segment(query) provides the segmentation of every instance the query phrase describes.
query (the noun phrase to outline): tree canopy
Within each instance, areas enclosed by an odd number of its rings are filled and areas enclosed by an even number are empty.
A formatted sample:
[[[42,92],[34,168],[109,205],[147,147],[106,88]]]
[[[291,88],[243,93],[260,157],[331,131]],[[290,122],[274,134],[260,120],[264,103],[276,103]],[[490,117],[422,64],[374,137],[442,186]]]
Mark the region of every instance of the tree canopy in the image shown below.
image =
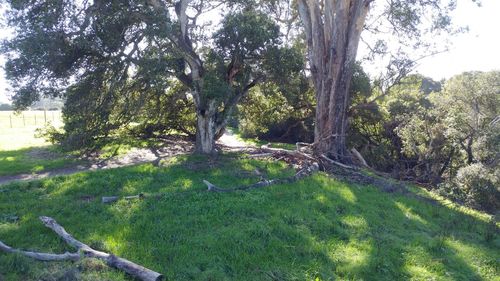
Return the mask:
[[[280,60],[301,55],[281,45],[279,26],[251,1],[176,1],[80,1],[56,1],[9,1],[8,24],[15,28],[16,37],[3,43],[3,52],[7,54],[6,73],[15,90],[14,102],[18,108],[26,107],[42,96],[61,96],[66,99],[65,116],[66,141],[77,147],[91,146],[121,126],[134,120],[151,98],[160,98],[177,82],[183,84],[182,94],[176,94],[168,105],[176,104],[179,96],[186,95],[195,108],[197,150],[208,154],[213,151],[215,139],[221,134],[234,107],[247,92],[261,81],[284,76],[291,72],[302,70],[302,61],[298,59],[289,60],[287,67],[275,67]],[[227,14],[217,26],[198,22],[203,14],[222,7],[227,10]],[[161,109],[167,111],[173,108]]]

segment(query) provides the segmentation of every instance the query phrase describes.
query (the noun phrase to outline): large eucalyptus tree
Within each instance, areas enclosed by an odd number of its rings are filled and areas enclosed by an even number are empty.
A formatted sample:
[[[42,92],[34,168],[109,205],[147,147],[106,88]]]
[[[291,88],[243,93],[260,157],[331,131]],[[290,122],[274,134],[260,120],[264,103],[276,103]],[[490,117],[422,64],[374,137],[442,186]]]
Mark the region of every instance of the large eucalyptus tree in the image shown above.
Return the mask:
[[[415,49],[429,49],[430,45],[424,42],[432,38],[425,34],[437,34],[443,31],[451,31],[451,20],[448,12],[454,9],[456,0],[445,1],[435,0],[392,0],[388,1],[372,0],[297,0],[299,14],[302,21],[308,48],[309,67],[315,89],[317,101],[315,123],[315,137],[314,146],[316,154],[325,154],[332,158],[344,162],[350,162],[350,156],[346,146],[346,139],[348,123],[347,112],[350,104],[349,89],[362,32],[367,30],[372,39],[382,36],[383,40],[371,40],[377,42],[372,46],[372,51],[380,53],[389,54],[394,66],[404,73],[414,64],[407,56],[397,57],[403,53],[400,48],[398,54],[388,51],[387,44],[402,45]],[[392,35],[393,39],[386,35]]]
[[[144,99],[143,93],[155,92],[160,95],[172,85],[172,78],[180,81],[187,89],[194,102],[196,114],[196,150],[201,153],[213,153],[216,137],[221,134],[234,107],[249,90],[260,82],[270,78],[282,56],[294,55],[293,51],[280,48],[280,31],[278,26],[251,1],[223,0],[81,0],[52,0],[20,1],[8,0],[7,24],[14,29],[14,37],[3,44],[3,52],[7,55],[6,72],[15,92],[14,101],[19,108],[28,106],[41,96],[62,96],[66,98],[66,105],[64,110],[66,139],[81,147],[88,146],[136,114]],[[220,10],[226,11],[224,18],[217,15]],[[296,65],[296,71],[301,70],[301,65]],[[120,103],[120,111],[115,110]]]

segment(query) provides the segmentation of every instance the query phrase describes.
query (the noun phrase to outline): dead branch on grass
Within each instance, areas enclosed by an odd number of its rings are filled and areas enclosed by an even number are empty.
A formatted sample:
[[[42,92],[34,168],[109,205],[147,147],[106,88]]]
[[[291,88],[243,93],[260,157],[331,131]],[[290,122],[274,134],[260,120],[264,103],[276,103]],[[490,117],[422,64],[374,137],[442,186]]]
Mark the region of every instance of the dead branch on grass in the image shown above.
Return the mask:
[[[77,252],[73,253],[55,254],[35,252],[25,251],[13,248],[0,241],[0,249],[8,253],[16,253],[41,261],[62,261],[66,260],[77,261],[84,257],[100,259],[106,262],[108,266],[116,268],[123,271],[136,278],[145,281],[157,281],[163,279],[163,275],[127,260],[108,253],[95,250],[89,246],[77,240],[73,237],[60,225],[52,218],[43,216],[39,218],[45,226],[51,229],[69,245],[77,249]]]

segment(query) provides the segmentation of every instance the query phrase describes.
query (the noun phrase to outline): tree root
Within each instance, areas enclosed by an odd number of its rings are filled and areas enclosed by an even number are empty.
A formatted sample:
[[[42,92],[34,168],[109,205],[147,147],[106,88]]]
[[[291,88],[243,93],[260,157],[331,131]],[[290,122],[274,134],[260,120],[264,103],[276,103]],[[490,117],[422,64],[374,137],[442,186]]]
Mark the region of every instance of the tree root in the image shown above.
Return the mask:
[[[8,253],[16,253],[41,261],[62,261],[66,260],[77,261],[84,257],[100,259],[104,261],[110,266],[121,270],[138,279],[145,281],[157,281],[163,279],[163,275],[127,260],[110,254],[92,249],[91,247],[75,239],[61,226],[52,218],[43,216],[39,218],[45,226],[51,229],[69,245],[77,249],[77,252],[73,253],[55,254],[24,251],[12,248],[0,241],[0,249]]]

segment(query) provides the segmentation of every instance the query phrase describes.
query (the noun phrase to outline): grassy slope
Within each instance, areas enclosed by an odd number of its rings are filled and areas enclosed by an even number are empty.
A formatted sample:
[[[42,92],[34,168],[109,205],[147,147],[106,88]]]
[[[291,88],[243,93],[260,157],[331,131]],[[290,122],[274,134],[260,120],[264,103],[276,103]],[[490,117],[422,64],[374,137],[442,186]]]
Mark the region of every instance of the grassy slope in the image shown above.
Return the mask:
[[[37,220],[40,215],[52,216],[77,238],[97,248],[109,251],[165,274],[168,280],[469,280],[499,280],[500,239],[497,227],[487,223],[487,216],[443,202],[439,205],[432,205],[423,201],[395,194],[382,193],[377,189],[338,182],[320,173],[294,184],[279,185],[253,191],[220,194],[206,192],[201,180],[207,179],[223,187],[256,181],[250,174],[257,166],[271,178],[293,174],[282,164],[235,158],[227,155],[207,166],[204,158],[180,158],[163,169],[145,165],[91,173],[83,173],[28,183],[19,183],[3,186],[4,192],[0,192],[0,239],[11,246],[50,252],[62,252],[68,249],[60,239]],[[64,275],[68,278],[76,276],[83,280],[128,280],[125,275],[96,262],[86,261],[76,264],[34,262],[26,258],[0,253],[0,280],[54,280]],[[161,198],[138,201],[120,201],[112,205],[103,205],[98,201],[102,195],[131,195],[140,192],[151,193],[166,192]],[[12,221],[12,215],[21,217],[19,221]]]

